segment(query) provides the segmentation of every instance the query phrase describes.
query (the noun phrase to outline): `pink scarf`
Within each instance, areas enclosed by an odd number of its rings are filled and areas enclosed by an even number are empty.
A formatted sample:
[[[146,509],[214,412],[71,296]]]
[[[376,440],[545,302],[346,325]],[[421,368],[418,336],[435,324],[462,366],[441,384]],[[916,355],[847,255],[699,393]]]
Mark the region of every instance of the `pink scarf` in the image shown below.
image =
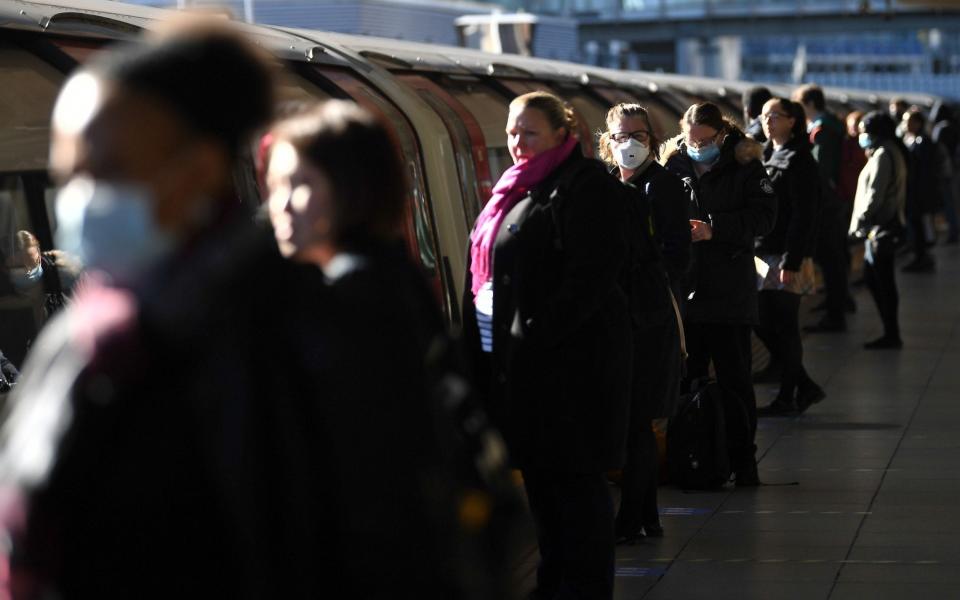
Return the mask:
[[[558,166],[568,158],[579,142],[570,134],[565,142],[526,161],[514,165],[505,171],[493,189],[493,195],[477,219],[471,238],[471,255],[472,291],[475,296],[483,285],[492,279],[493,274],[492,255],[493,246],[497,235],[506,216],[526,193],[538,184]]]

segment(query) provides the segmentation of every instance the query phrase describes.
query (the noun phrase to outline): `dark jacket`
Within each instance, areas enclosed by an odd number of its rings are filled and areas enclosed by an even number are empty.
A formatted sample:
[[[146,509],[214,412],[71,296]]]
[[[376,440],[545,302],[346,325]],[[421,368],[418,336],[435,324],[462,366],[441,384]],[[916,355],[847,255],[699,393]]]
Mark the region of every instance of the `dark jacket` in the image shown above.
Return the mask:
[[[767,139],[762,127],[762,123],[759,117],[752,120],[746,125],[745,132],[746,136],[760,143],[765,143]]]
[[[844,126],[837,117],[828,111],[824,111],[811,122],[809,128],[809,138],[813,146],[813,155],[818,164],[822,178],[826,185],[828,190],[832,192],[836,190],[840,176],[841,147],[845,134]]]
[[[683,281],[690,267],[691,245],[689,201],[682,182],[678,177],[659,164],[654,162],[641,172],[635,175],[628,182],[642,192],[652,218],[653,240],[659,252],[662,264],[668,275],[672,285]]]
[[[690,248],[689,204],[681,181],[655,162],[629,180],[627,189],[631,191],[631,241],[634,257],[625,284],[633,317],[634,371],[632,391],[631,421],[638,427],[649,426],[648,419],[672,416],[679,394],[679,385],[683,370],[676,310],[669,294],[680,295],[683,281],[689,266]]]
[[[518,205],[516,221],[506,220],[494,246],[494,286],[493,353],[482,353],[468,266],[464,306],[464,342],[477,384],[484,394],[488,413],[503,432],[514,463],[522,469],[537,468],[576,472],[602,472],[622,465],[627,421],[632,349],[626,299],[618,283],[626,256],[624,186],[597,161],[587,159],[577,150]]]
[[[944,167],[943,163],[945,159],[939,147],[928,138],[925,134],[915,137],[907,147],[909,152],[906,209],[908,216],[916,220],[920,215],[935,212],[942,204],[942,189]]]
[[[717,162],[701,177],[697,177],[692,160],[686,154],[686,147],[678,137],[667,146],[664,158],[666,168],[683,180],[691,203],[691,217],[711,223],[714,238],[693,244],[693,264],[687,287],[692,295],[687,304],[685,318],[694,323],[756,324],[758,317],[756,274],[753,256],[755,238],[766,233],[772,228],[776,215],[776,196],[760,160],[763,146],[737,132],[731,132],[725,139]]]
[[[802,260],[813,255],[821,193],[817,164],[805,140],[792,140],[776,151],[771,141],[764,146],[764,165],[778,199],[776,219],[773,229],[757,239],[756,254],[783,254],[783,270],[799,271]]]
[[[30,516],[25,532],[16,536],[16,572],[67,598],[264,597],[318,597],[326,585],[355,586],[371,564],[381,565],[374,579],[364,583],[368,598],[392,598],[408,593],[434,598],[450,597],[438,539],[446,516],[438,482],[438,455],[418,357],[424,355],[424,331],[435,331],[439,320],[429,309],[414,314],[407,299],[422,296],[404,268],[386,262],[392,278],[377,286],[348,280],[344,289],[327,286],[317,268],[282,260],[271,234],[244,225],[211,234],[138,290],[85,291],[44,330],[26,367],[3,438],[4,482],[25,492]],[[25,435],[51,452],[52,464],[41,474],[18,462],[17,437]],[[60,416],[52,431],[26,430],[16,425],[37,412],[52,411]],[[155,586],[157,564],[178,562]]]

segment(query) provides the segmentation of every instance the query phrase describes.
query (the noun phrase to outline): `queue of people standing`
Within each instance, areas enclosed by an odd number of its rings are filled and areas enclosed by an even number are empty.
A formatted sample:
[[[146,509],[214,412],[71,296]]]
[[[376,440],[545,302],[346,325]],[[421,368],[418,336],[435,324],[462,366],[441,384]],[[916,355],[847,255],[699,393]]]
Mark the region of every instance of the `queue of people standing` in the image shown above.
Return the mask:
[[[911,159],[889,115],[871,112],[853,124],[867,156],[851,197],[844,133],[816,87],[803,88],[793,100],[760,93],[745,103],[750,119],[746,133],[709,101],[688,107],[675,140],[659,140],[652,115],[638,104],[614,105],[599,136],[601,162],[583,156],[574,111],[550,92],[531,92],[511,101],[505,129],[512,166],[500,177],[470,236],[460,341],[450,338],[435,299],[404,245],[405,188],[402,162],[385,126],[355,104],[335,100],[274,115],[273,74],[261,52],[219,21],[174,27],[141,45],[100,56],[68,79],[54,109],[51,165],[62,186],[57,198],[60,246],[86,260],[83,284],[37,340],[12,395],[9,416],[0,429],[0,523],[11,541],[8,587],[14,598],[315,597],[332,588],[361,598],[519,598],[512,576],[522,505],[508,467],[519,469],[541,556],[532,599],[613,598],[615,545],[665,535],[657,506],[658,462],[652,420],[673,415],[683,388],[713,372],[722,395],[726,445],[736,487],[758,487],[751,334],[755,330],[782,368],[779,395],[761,414],[796,414],[826,396],[803,368],[799,323],[800,297],[814,288],[813,262],[819,261],[828,287],[826,330],[836,330],[849,304],[845,242],[849,234],[863,240],[867,257],[864,277],[880,309],[885,333],[870,348],[900,347],[893,257],[903,228]],[[239,208],[233,172],[258,138],[265,208],[253,223]],[[607,473],[622,468],[620,506],[616,511]],[[923,144],[915,117],[906,118],[912,148]],[[955,131],[938,122],[942,140]]]

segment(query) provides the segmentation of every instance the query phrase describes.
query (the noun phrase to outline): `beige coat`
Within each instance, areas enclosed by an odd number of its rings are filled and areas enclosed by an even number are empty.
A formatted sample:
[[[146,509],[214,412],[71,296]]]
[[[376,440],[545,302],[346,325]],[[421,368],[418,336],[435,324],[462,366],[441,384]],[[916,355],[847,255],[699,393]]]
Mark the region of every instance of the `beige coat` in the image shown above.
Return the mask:
[[[906,196],[907,174],[907,165],[902,153],[892,143],[888,141],[874,151],[859,176],[852,217],[849,228],[850,233],[860,230],[868,230],[877,226],[883,227],[897,217],[902,224]]]

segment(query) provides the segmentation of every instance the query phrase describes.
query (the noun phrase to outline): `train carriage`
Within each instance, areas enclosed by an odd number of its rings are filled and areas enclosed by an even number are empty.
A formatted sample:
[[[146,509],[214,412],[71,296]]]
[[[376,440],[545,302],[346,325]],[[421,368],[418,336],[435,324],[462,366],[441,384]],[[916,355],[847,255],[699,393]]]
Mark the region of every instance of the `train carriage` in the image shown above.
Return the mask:
[[[621,71],[514,55],[495,55],[473,50],[308,30],[239,24],[283,66],[279,97],[280,102],[305,102],[336,98],[353,99],[387,123],[406,164],[409,202],[407,233],[408,245],[435,286],[449,320],[458,320],[468,234],[496,179],[510,164],[504,128],[510,98],[530,90],[547,89],[570,102],[582,125],[578,133],[585,153],[592,156],[607,108],[621,101],[639,102],[651,110],[664,137],[677,134],[680,114],[693,102],[713,100],[734,120],[741,116],[740,96],[747,83],[651,73]],[[73,68],[119,41],[129,41],[158,25],[170,11],[101,0],[0,0],[0,251],[5,262],[15,255],[15,233],[23,229],[35,233],[43,250],[52,249],[56,224],[53,209],[54,185],[46,174],[50,115],[59,88]],[[0,293],[0,347],[19,365],[43,318],[36,294]],[[839,113],[885,106],[887,96],[866,92],[827,89],[831,107]],[[242,203],[254,209],[260,202],[249,156],[245,173],[237,173]],[[908,100],[930,106],[935,98],[915,95]],[[787,89],[771,85],[776,93],[789,93]]]

